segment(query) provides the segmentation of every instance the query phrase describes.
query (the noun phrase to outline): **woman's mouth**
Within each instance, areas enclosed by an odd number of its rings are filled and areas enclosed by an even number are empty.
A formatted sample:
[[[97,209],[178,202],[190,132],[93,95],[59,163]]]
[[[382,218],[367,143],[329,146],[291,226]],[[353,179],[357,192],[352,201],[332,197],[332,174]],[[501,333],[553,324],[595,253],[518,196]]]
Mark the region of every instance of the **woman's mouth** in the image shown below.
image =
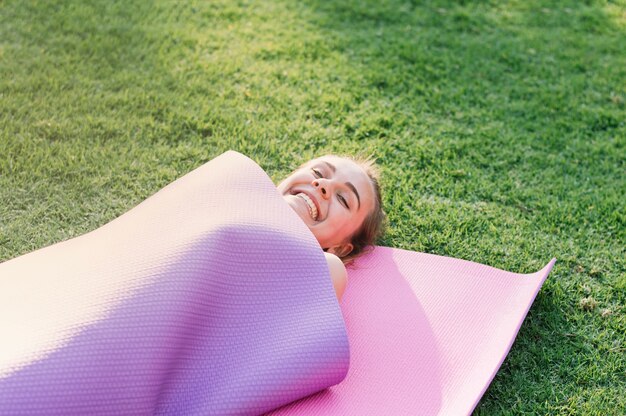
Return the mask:
[[[300,193],[295,194],[295,196],[302,198],[307,204],[311,218],[315,221],[317,220],[319,214],[316,206],[309,196],[304,193],[300,192]]]

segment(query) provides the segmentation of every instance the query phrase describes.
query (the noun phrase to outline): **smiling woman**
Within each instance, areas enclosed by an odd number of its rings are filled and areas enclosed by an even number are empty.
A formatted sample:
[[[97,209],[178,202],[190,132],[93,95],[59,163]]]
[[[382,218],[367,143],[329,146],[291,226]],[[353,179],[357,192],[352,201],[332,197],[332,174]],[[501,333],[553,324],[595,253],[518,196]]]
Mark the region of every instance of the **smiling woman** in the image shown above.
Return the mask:
[[[382,208],[378,171],[371,160],[361,160],[333,155],[327,155],[305,163],[292,173],[278,185],[278,190],[315,236],[326,255],[338,298],[341,298],[345,284],[345,268],[342,264],[347,264],[363,253],[366,246],[372,246],[383,233],[385,215]],[[339,257],[343,262],[338,262]]]

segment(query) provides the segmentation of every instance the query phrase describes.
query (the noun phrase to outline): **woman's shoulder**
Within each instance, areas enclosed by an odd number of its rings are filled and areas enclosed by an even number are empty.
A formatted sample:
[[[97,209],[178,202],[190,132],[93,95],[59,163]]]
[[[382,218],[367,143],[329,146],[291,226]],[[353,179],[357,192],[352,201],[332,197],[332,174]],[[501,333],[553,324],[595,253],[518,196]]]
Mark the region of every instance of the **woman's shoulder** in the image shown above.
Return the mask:
[[[328,265],[331,277],[336,294],[337,297],[340,301],[345,289],[347,282],[347,274],[346,269],[341,259],[335,255],[330,253],[324,252]]]

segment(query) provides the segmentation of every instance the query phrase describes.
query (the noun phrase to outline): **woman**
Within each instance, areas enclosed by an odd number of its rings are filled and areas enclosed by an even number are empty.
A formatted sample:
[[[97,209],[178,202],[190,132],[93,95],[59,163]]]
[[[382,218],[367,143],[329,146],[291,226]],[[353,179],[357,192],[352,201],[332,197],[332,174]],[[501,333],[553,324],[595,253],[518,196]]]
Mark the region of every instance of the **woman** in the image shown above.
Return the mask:
[[[383,233],[385,215],[382,208],[378,171],[371,160],[356,159],[332,155],[328,155],[306,162],[278,185],[278,190],[314,234],[325,253],[336,294],[340,301],[347,283],[346,271],[343,263],[348,264],[364,252],[365,248],[374,244],[377,238]]]

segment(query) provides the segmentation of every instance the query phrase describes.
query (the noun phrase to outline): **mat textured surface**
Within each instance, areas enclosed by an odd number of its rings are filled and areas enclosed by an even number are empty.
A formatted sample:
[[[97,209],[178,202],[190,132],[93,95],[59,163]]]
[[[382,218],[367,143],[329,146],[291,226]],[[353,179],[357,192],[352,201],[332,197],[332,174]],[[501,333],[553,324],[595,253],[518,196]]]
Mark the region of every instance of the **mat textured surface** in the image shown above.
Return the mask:
[[[0,415],[237,414],[397,414],[470,414],[506,355],[535,296],[553,263],[535,274],[519,275],[466,261],[388,248],[378,247],[349,270],[349,282],[341,306],[337,302],[323,254],[308,228],[282,199],[271,180],[255,162],[231,150],[177,180],[120,217],[89,233],[0,263]]]

